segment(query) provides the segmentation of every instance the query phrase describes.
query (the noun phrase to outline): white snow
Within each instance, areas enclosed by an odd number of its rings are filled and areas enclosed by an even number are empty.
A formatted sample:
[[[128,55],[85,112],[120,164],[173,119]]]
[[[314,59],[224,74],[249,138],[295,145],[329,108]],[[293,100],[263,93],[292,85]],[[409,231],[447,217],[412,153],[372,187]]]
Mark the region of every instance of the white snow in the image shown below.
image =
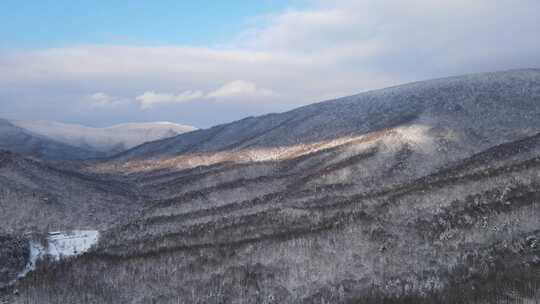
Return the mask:
[[[24,270],[18,274],[18,278],[22,278],[35,269],[37,262],[47,256],[48,257],[55,261],[59,261],[64,258],[79,255],[87,252],[90,248],[96,244],[99,238],[99,232],[95,230],[73,230],[75,231],[63,232],[50,232],[47,238],[47,244],[41,244],[40,242],[32,240],[30,242],[30,255],[29,260]]]
[[[72,124],[67,124],[48,121],[29,121],[14,120],[9,121],[16,126],[27,130],[33,133],[50,138],[54,140],[74,146],[88,149],[88,148],[103,152],[117,152],[131,148],[146,142],[162,139],[195,130],[192,126],[183,125],[167,122],[137,123],[127,123],[104,128],[95,128]]]
[[[38,242],[30,241],[30,255],[29,260],[25,268],[22,272],[18,274],[18,278],[22,278],[26,276],[27,274],[35,269],[37,261],[42,258],[45,253],[45,248],[40,244]]]
[[[76,230],[78,231],[64,232],[58,232],[50,233],[48,239],[47,252],[45,253],[57,261],[64,257],[79,255],[89,250],[93,245],[97,243],[99,235],[99,232],[94,230]]]

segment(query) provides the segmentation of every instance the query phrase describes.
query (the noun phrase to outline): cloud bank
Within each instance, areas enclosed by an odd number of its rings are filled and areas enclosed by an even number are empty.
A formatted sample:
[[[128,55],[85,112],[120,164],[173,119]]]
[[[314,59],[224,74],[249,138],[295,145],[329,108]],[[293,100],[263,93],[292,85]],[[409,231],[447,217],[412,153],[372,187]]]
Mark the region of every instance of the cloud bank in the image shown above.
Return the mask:
[[[234,99],[238,101],[244,101],[248,99],[255,100],[260,98],[277,96],[274,92],[268,89],[264,89],[258,88],[256,84],[248,81],[237,80],[225,84],[214,91],[204,93],[201,91],[185,91],[177,94],[171,93],[161,93],[153,91],[147,91],[140,95],[134,98],[140,105],[141,109],[145,110],[150,109],[161,104],[178,104],[196,100],[205,100],[214,99],[220,101]]]
[[[540,2],[535,0],[443,0],[439,1],[423,0],[402,1],[394,0],[369,0],[363,1],[339,0],[335,1],[312,1],[310,9],[290,11],[255,19],[252,25],[226,44],[218,47],[99,45],[76,46],[52,49],[0,53],[0,111],[26,115],[28,108],[40,107],[42,116],[63,110],[66,116],[71,115],[92,100],[92,111],[84,116],[87,121],[109,120],[114,123],[129,117],[144,119],[150,114],[158,120],[172,120],[202,126],[238,119],[243,116],[287,109],[313,102],[405,82],[457,74],[532,67],[540,67]],[[219,108],[219,113],[209,110],[210,106]],[[127,96],[119,99],[111,96]]]
[[[97,92],[86,97],[88,104],[91,109],[97,109],[104,108],[108,109],[111,108],[115,108],[119,106],[128,102],[130,101],[116,97],[112,96],[102,92]]]
[[[162,93],[158,93],[153,91],[148,91],[137,97],[134,99],[139,102],[141,106],[141,109],[148,109],[153,107],[156,105],[166,103],[181,103],[186,102],[191,100],[195,100],[203,97],[203,93],[200,91],[186,91],[179,94]]]

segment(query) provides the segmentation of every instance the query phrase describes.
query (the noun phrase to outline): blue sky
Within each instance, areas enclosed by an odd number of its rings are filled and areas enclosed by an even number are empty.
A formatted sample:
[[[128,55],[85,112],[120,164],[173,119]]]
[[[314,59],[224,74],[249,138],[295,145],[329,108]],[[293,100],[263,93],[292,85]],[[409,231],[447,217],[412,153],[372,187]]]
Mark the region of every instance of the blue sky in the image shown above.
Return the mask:
[[[209,45],[225,43],[240,32],[254,17],[269,14],[276,14],[288,9],[299,8],[306,4],[299,1],[275,0],[250,1],[244,0],[212,1],[207,0],[189,1],[175,0],[151,1],[102,0],[88,1],[58,0],[44,0],[26,1],[2,0],[0,15],[2,22],[0,29],[0,47],[9,49],[18,48],[38,48],[61,47],[76,44],[99,44],[176,45],[180,44],[193,45]]]
[[[51,120],[95,126],[106,126],[123,122],[170,121],[202,128],[251,116],[283,111],[311,103],[412,81],[470,73],[540,67],[540,1],[536,0],[362,0],[162,1],[76,1],[58,0],[24,1],[2,0],[0,9],[0,117],[25,120]]]

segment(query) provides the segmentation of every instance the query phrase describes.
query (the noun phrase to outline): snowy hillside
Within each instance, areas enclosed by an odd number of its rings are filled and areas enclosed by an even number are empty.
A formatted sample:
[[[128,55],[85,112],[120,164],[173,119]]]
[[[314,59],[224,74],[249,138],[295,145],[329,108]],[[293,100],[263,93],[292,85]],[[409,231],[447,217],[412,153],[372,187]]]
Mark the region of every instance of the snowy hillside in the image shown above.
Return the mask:
[[[19,234],[28,231],[68,231],[82,227],[99,230],[99,235],[86,232],[86,236],[48,235],[45,250],[77,255],[18,280],[10,303],[419,303],[534,303],[540,294],[540,70],[520,70],[471,75],[414,83],[314,104],[283,113],[254,117],[145,144],[112,157],[89,162],[68,172],[8,153],[0,153],[0,219],[0,226],[15,236],[0,238],[0,258],[11,277],[25,268],[21,256],[30,256],[35,249],[24,245]]]
[[[78,255],[87,251],[98,242],[99,232],[94,230],[75,230],[68,232],[50,232],[48,238],[47,254],[51,256],[54,260],[59,260],[64,257],[68,257]]]
[[[37,265],[40,261],[47,258],[53,261],[58,262],[66,258],[77,256],[83,254],[88,251],[97,244],[99,237],[99,232],[95,230],[72,230],[68,231],[59,231],[47,233],[46,237],[40,240],[34,237],[29,239],[23,238],[14,238],[0,235],[0,244],[3,250],[0,254],[0,269],[4,269],[2,273],[5,276],[0,279],[0,288],[16,283],[17,279],[21,279],[27,276],[31,272],[35,270]],[[14,275],[12,270],[21,270]],[[25,261],[24,267],[21,267],[21,261]]]
[[[453,132],[460,145],[471,147],[505,142],[526,135],[532,135],[540,123],[536,114],[540,112],[537,87],[540,76],[540,70],[530,69],[493,73],[477,74],[426,81],[408,84],[313,104],[282,113],[247,118],[234,122],[142,145],[119,156],[119,161],[138,159],[153,159],[197,153],[232,151],[235,158],[239,151],[288,147],[303,144],[313,144],[345,137],[369,134],[376,131],[392,129],[397,126],[407,126],[412,124],[429,127],[432,132]]]
[[[170,137],[187,132],[195,130],[195,127],[166,122],[140,123],[132,123],[122,124],[104,128],[95,128],[72,124],[68,124],[46,121],[28,121],[14,120],[10,122],[20,128],[25,129],[31,132],[72,146],[111,154],[123,151],[146,142]]]
[[[86,252],[98,242],[99,232],[94,230],[73,230],[75,231],[61,232],[49,232],[46,240],[46,244],[41,244],[40,242],[30,241],[29,247],[30,251],[29,258],[26,266],[22,272],[18,274],[18,278],[22,278],[35,269],[37,262],[47,256],[56,261],[59,261],[64,258],[80,255]]]
[[[32,157],[49,160],[73,160],[95,158],[104,156],[104,153],[91,149],[82,148],[71,145],[46,137],[16,126],[8,121],[0,118],[0,149],[6,150],[28,157]]]

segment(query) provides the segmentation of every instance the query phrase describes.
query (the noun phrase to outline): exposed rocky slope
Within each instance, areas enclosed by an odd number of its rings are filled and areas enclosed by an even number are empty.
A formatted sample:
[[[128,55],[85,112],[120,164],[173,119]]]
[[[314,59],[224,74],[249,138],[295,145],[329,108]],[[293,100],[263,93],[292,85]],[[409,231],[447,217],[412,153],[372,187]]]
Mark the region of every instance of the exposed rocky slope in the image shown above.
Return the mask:
[[[289,112],[248,119],[143,145],[128,151],[107,162],[93,165],[85,170],[120,177],[148,195],[148,206],[140,213],[103,232],[97,249],[76,259],[38,270],[19,284],[20,296],[12,300],[18,303],[156,303],[382,303],[484,303],[509,302],[540,298],[540,70],[522,70],[442,79],[370,92],[305,107]]]

